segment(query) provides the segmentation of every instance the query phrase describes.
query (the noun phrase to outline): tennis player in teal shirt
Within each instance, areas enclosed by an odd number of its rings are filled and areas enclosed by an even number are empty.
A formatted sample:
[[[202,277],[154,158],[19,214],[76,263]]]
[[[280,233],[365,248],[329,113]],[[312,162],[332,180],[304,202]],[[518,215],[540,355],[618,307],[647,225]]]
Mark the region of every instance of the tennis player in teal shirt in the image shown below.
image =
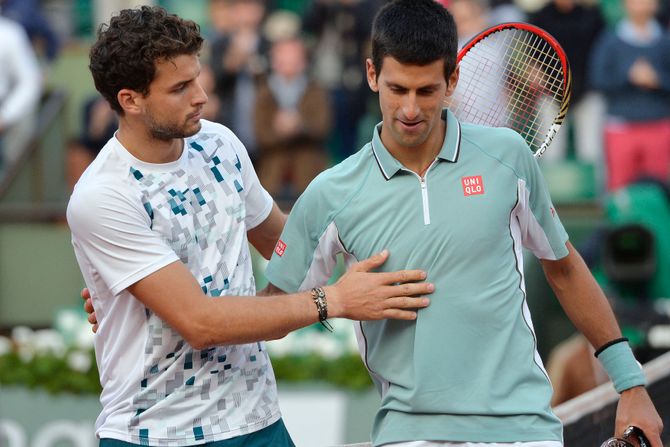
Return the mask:
[[[553,206],[537,162],[522,137],[509,129],[484,127],[459,122],[449,110],[442,109],[443,99],[452,93],[458,81],[455,26],[449,13],[434,0],[402,0],[389,3],[378,13],[373,27],[372,58],[366,62],[369,87],[378,93],[383,121],[373,129],[371,141],[356,154],[318,176],[295,204],[266,272],[271,292],[311,290],[322,320],[327,317],[327,294],[319,286],[329,279],[339,253],[348,265],[387,248],[392,252],[382,269],[390,271],[406,268],[424,269],[435,286],[431,306],[419,310],[416,321],[364,321],[354,323],[362,357],[382,398],[371,436],[374,446],[414,447],[445,446],[456,442],[498,444],[517,442],[526,447],[562,447],[562,425],[550,409],[551,385],[538,351],[524,286],[523,251],[525,247],[541,260],[547,278],[570,319],[591,342],[621,396],[615,434],[620,436],[630,424],[642,428],[654,447],[661,447],[660,432],[663,426],[644,387],[645,378],[617,324],[607,300],[572,245]]]

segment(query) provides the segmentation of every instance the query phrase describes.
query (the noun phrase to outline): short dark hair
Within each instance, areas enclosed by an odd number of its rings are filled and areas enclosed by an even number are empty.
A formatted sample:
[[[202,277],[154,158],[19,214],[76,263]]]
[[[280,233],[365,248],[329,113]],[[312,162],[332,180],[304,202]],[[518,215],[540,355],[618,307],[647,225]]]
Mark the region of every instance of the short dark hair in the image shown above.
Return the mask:
[[[117,99],[118,92],[125,88],[137,91],[144,95],[149,94],[149,87],[155,76],[156,62],[173,58],[177,56],[196,54],[200,51],[203,42],[198,25],[192,21],[182,19],[176,15],[167,13],[163,8],[143,6],[136,9],[125,9],[111,19],[108,25],[103,25],[99,28],[97,41],[91,47],[89,68],[92,74],[96,88],[110,104],[113,109],[122,115],[123,111]]]
[[[395,0],[388,3],[378,11],[373,23],[372,32],[372,60],[378,77],[381,71],[384,58],[389,56],[404,64],[427,65],[440,59],[444,59],[444,71],[446,80],[456,67],[457,47],[457,35],[455,22],[450,13],[440,4],[434,0]]]

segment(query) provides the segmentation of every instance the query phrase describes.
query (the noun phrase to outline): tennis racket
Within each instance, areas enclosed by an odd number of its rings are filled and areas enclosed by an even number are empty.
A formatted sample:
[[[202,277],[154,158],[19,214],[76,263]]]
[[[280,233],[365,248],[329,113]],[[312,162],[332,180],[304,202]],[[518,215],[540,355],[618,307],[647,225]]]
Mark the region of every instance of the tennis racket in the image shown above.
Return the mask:
[[[607,440],[600,447],[635,447],[635,445],[628,440],[632,438],[630,437],[635,437],[638,443],[639,447],[650,447],[651,444],[642,431],[638,428],[634,426],[630,426],[624,433],[622,438],[614,437]]]
[[[571,90],[571,76],[567,56],[556,40],[541,28],[524,23],[505,23],[486,29],[471,40],[459,51],[458,60],[460,67],[459,82],[452,96],[446,99],[447,105],[460,121],[496,127],[509,127],[523,136],[536,157],[541,157],[559,130],[568,110]]]

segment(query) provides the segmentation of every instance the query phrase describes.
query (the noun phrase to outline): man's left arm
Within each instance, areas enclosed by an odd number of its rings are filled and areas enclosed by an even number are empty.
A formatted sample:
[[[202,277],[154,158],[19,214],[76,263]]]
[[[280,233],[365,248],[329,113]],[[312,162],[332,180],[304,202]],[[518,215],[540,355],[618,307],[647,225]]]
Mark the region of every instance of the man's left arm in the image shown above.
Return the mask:
[[[621,339],[622,335],[616,319],[607,299],[579,254],[569,242],[567,242],[568,256],[558,260],[541,260],[544,271],[549,283],[570,320],[597,350],[614,340]],[[643,384],[630,387],[622,386],[626,389],[620,390],[620,398],[617,410],[615,429],[615,435],[621,436],[626,428],[633,425],[642,429],[650,441],[652,447],[662,447],[660,436],[663,426],[662,422]],[[621,369],[622,362],[629,362],[624,367],[631,368],[632,355],[628,358],[623,350],[620,357],[613,359],[615,369]],[[630,349],[619,342],[617,349],[613,346],[602,351],[613,348],[619,350]],[[612,380],[612,367],[605,365]]]

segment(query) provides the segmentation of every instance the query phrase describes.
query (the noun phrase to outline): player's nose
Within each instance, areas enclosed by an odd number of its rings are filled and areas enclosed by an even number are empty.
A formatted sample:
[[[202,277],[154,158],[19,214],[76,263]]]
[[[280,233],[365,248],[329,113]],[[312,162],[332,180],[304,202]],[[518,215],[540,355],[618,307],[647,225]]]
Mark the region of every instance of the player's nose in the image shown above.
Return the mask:
[[[410,93],[406,97],[402,107],[403,114],[407,120],[411,121],[417,118],[419,114],[420,110],[417,103],[416,98],[416,94]]]
[[[196,90],[195,94],[193,98],[193,103],[197,105],[205,104],[208,100],[208,96],[201,84],[198,82],[196,82]]]

